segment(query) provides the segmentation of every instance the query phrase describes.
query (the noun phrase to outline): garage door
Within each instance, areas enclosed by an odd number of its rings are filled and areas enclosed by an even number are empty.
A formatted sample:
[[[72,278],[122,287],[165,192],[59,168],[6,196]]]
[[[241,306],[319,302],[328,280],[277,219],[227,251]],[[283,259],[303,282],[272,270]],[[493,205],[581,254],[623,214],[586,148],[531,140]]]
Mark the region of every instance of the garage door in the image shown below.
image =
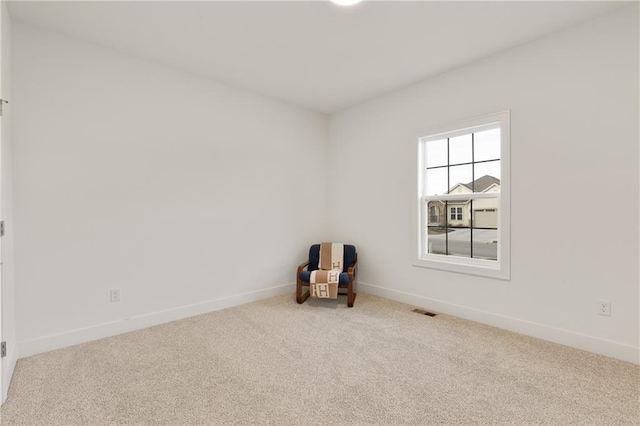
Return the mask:
[[[474,211],[474,216],[473,227],[480,228],[497,228],[497,209],[479,209]]]

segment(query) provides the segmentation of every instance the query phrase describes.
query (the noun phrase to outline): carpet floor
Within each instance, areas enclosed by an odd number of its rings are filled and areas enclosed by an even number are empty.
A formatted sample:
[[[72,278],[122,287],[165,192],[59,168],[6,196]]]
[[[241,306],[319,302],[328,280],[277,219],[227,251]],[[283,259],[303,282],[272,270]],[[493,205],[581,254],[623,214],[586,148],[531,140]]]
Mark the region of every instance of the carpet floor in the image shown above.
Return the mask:
[[[291,296],[281,296],[18,360],[7,403],[0,410],[2,424],[87,425],[120,424],[337,424],[640,424],[640,367],[627,363],[445,315],[430,317],[410,312],[411,306],[360,293],[353,309],[346,308],[342,295],[337,301],[311,299],[298,306]]]

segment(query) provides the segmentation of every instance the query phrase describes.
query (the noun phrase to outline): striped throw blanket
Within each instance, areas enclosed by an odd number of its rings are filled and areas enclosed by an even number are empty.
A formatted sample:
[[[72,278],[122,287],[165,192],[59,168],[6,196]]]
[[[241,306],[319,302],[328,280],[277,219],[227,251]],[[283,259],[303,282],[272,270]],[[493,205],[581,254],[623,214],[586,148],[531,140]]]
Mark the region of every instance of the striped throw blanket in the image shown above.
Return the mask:
[[[311,271],[310,280],[310,293],[311,297],[322,298],[329,298],[336,299],[339,281],[339,274],[343,271],[344,245],[341,243],[322,243],[320,246],[320,252],[318,270]]]

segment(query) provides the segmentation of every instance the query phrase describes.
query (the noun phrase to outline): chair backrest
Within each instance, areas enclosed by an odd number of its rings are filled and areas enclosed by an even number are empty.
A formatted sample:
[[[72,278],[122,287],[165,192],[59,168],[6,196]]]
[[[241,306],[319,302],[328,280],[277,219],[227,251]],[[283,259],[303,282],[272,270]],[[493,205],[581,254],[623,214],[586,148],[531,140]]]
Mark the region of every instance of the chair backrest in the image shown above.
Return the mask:
[[[315,244],[310,247],[309,256],[309,262],[308,270],[311,271],[318,269],[320,250],[320,244]],[[356,250],[355,246],[344,244],[344,256],[343,265],[344,271],[353,263],[356,257]]]

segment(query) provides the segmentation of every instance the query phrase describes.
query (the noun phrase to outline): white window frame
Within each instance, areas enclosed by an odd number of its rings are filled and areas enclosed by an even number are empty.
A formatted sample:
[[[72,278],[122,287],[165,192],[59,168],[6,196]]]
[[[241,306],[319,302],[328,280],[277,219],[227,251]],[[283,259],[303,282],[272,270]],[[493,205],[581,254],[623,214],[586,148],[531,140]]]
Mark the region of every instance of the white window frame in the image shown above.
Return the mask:
[[[450,207],[450,220],[453,221],[462,221],[463,219],[463,208],[458,206],[454,206]],[[456,215],[455,216],[455,217],[452,216]]]
[[[418,162],[416,170],[416,212],[413,231],[414,239],[412,251],[414,255],[413,264],[415,266],[488,277],[506,280],[510,280],[510,142],[510,112],[508,110],[450,124],[427,129],[416,134],[413,139],[413,143],[417,143],[417,154]],[[429,254],[423,249],[427,243],[427,201],[437,198],[426,196],[426,180],[425,145],[430,141],[443,139],[480,131],[484,128],[500,127],[501,140],[500,167],[500,193],[482,193],[450,194],[436,197],[450,201],[489,198],[498,198],[498,261],[436,254]]]

